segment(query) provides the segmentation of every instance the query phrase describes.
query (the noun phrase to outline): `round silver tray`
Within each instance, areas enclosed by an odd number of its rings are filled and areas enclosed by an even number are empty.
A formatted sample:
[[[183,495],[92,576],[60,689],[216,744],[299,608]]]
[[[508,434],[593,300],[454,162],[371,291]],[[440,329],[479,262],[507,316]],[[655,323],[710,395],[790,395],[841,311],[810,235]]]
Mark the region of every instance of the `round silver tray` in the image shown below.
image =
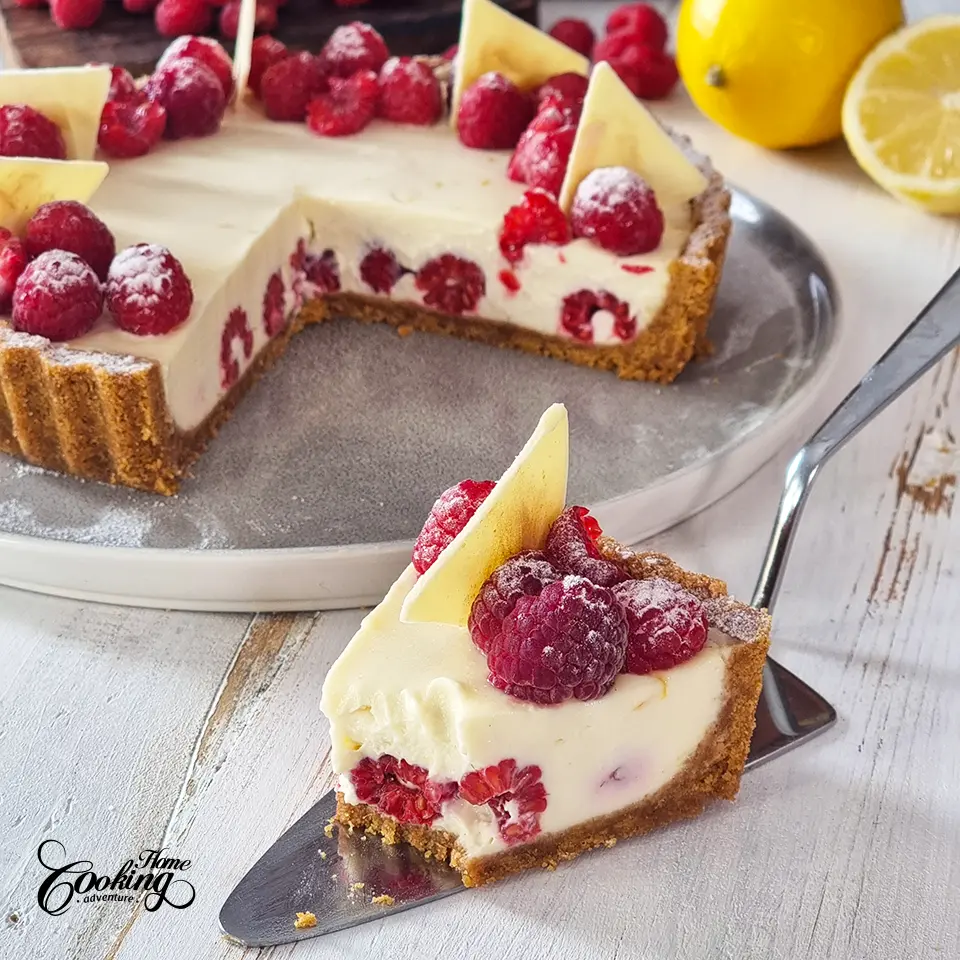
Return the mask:
[[[608,533],[633,543],[692,515],[735,488],[796,434],[830,371],[839,339],[836,292],[828,270],[809,240],[775,210],[738,190],[733,202],[734,232],[710,334],[716,350],[708,360],[691,364],[673,386],[618,381],[615,376],[532,356],[422,334],[399,339],[391,328],[337,321],[306,331],[240,406],[176,497],[164,498],[50,474],[0,456],[0,582],[47,593],[120,603],[185,609],[246,610],[312,609],[362,605],[377,601],[408,560],[410,545],[439,491],[465,477],[496,478],[512,461],[547,406],[559,400],[569,407],[572,443],[570,501],[590,505]]]

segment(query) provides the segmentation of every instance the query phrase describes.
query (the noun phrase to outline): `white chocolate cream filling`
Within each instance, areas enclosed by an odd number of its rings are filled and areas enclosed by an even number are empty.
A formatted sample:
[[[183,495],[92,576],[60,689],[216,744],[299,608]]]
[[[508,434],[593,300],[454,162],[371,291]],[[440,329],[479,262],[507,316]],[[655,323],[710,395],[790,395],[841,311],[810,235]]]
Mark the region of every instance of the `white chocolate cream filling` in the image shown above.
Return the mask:
[[[538,765],[547,794],[547,806],[540,818],[541,834],[554,833],[636,803],[656,792],[680,771],[718,719],[723,703],[726,658],[732,648],[726,636],[712,630],[707,647],[686,664],[648,676],[620,675],[609,694],[590,702],[570,701],[548,708],[508,697],[488,683],[485,656],[474,646],[467,629],[443,624],[400,622],[400,609],[417,576],[410,566],[378,607],[369,614],[324,681],[321,708],[331,723],[332,763],[347,802],[358,802],[348,774],[363,758],[388,754],[426,768],[432,781],[459,781],[464,775],[512,757],[519,767]],[[491,809],[456,798],[444,806],[442,817],[430,825],[455,835],[470,857],[493,854],[506,848]]]
[[[264,293],[270,276],[280,268],[287,290],[290,285],[289,256],[301,238],[312,252],[336,251],[344,291],[372,293],[359,277],[359,265],[370,245],[384,245],[414,271],[433,258],[448,253],[474,261],[485,274],[485,290],[475,314],[549,335],[570,336],[559,325],[564,297],[581,290],[607,291],[628,305],[640,331],[655,316],[666,297],[670,263],[679,255],[691,230],[689,204],[668,184],[653,184],[667,224],[661,246],[648,255],[620,259],[583,239],[562,247],[528,245],[523,261],[513,268],[520,290],[509,289],[500,276],[510,266],[499,251],[499,236],[505,211],[520,200],[526,187],[507,179],[508,152],[467,150],[445,123],[428,129],[376,122],[360,134],[345,138],[319,138],[301,124],[272,123],[245,105],[226,117],[221,132],[209,138],[165,143],[147,157],[116,162],[91,205],[115,234],[119,248],[142,241],[167,245],[181,261],[194,287],[195,301],[191,317],[180,329],[160,337],[138,337],[116,329],[106,317],[88,334],[68,344],[75,348],[157,361],[161,369],[169,408],[176,426],[185,432],[200,425],[228,389],[221,375],[221,336],[231,310],[245,310],[252,337],[252,349],[236,343],[233,354],[242,373],[269,340],[262,318]],[[598,345],[623,343],[608,311],[593,315],[593,342]],[[391,298],[424,304],[412,273],[405,274],[391,292]]]

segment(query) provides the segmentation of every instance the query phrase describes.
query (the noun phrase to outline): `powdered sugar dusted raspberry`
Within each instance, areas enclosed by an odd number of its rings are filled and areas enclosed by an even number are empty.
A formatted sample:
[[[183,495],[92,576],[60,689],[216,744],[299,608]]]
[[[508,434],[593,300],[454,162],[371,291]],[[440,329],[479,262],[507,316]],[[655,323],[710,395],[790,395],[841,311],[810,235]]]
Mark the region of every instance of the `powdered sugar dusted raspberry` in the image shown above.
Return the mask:
[[[495,486],[494,481],[477,481],[467,479],[444,491],[436,501],[414,545],[412,563],[418,574],[423,574],[430,568],[442,552],[463,529]]]
[[[499,635],[504,618],[512,611],[520,596],[538,596],[545,585],[560,579],[561,574],[550,562],[544,553],[537,551],[525,551],[507,560],[490,575],[481,588],[472,606],[468,624],[473,641],[482,652],[487,651],[491,638]]]
[[[62,160],[66,159],[66,149],[62,134],[58,126],[42,113],[27,105],[15,104],[0,105],[0,156],[9,157],[35,157]]]
[[[228,390],[239,381],[241,370],[241,358],[244,363],[251,358],[253,347],[253,334],[249,325],[246,312],[238,306],[232,310],[224,326],[221,336],[220,363],[221,379],[221,389]]]
[[[445,254],[424,264],[417,273],[415,280],[416,288],[422,292],[425,305],[449,314],[460,315],[475,311],[486,290],[485,276],[481,267],[472,261],[449,254]]]
[[[463,94],[458,111],[457,128],[461,142],[468,147],[483,149],[506,149],[514,147],[533,116],[534,110],[534,100],[521,90],[511,81],[500,73],[488,72],[476,80]]]
[[[0,228],[0,310],[6,313],[10,310],[15,287],[28,262],[27,254],[21,241],[5,228]]]
[[[593,322],[597,313],[604,311],[613,316],[613,333],[623,341],[631,341],[637,334],[637,321],[630,311],[630,305],[622,301],[607,291],[580,290],[564,298],[561,309],[560,327],[563,333],[583,342],[592,342],[594,337]]]
[[[301,122],[305,119],[308,105],[313,97],[327,89],[327,82],[320,61],[308,52],[303,52],[282,58],[265,70],[260,81],[260,94],[266,114],[272,120],[282,122]]]
[[[368,287],[376,293],[389,293],[403,274],[404,270],[393,252],[381,246],[375,246],[366,252],[360,264],[359,273],[362,280]]]
[[[124,67],[111,65],[111,81],[107,98],[110,102],[133,101],[139,102],[142,98],[142,94],[136,84],[132,75]],[[91,67],[99,64],[92,63]]]
[[[167,112],[165,135],[168,139],[206,136],[215,133],[219,128],[226,109],[226,100],[221,83],[217,76],[209,67],[197,60],[188,58],[172,60],[157,69],[144,87],[147,98],[161,104]]]
[[[571,220],[575,236],[589,238],[605,249],[621,256],[628,256],[650,252],[659,246],[664,230],[664,218],[652,189],[638,174],[623,167],[602,167],[591,171],[578,186],[571,209]]]
[[[353,135],[366,128],[375,117],[379,93],[379,85],[376,73],[368,70],[361,70],[346,78],[332,77],[328,80],[329,88],[327,92],[318,94],[308,103],[307,123],[312,132],[322,136],[335,137]]]
[[[348,775],[359,800],[373,806],[402,823],[430,824],[440,816],[443,804],[457,795],[457,784],[453,782],[439,782],[430,780],[426,769],[385,753],[377,759],[364,757]]]
[[[12,326],[16,330],[58,341],[73,339],[87,333],[101,314],[103,297],[100,281],[89,265],[73,253],[60,250],[43,252],[24,269],[15,287],[12,303]]]
[[[552,525],[547,537],[545,552],[551,561],[562,572],[585,577],[597,585],[609,587],[628,579],[628,575],[619,565],[603,558],[596,544],[592,526],[588,527],[585,517],[591,519],[585,508],[574,506],[566,509]]]
[[[640,674],[669,669],[690,659],[703,648],[706,642],[709,626],[702,601],[675,582],[660,578],[631,580],[615,586],[614,593],[625,611],[628,628],[628,643],[623,672]]]
[[[108,227],[85,205],[76,201],[64,200],[44,204],[39,207],[25,226],[24,245],[31,260],[47,250],[60,249],[75,253],[91,266],[101,281],[105,280],[116,250],[114,238]]]
[[[263,322],[265,331],[268,337],[274,337],[286,326],[285,298],[285,289],[281,273],[278,269],[271,275],[266,287],[263,300]]]
[[[120,158],[131,158],[145,155],[162,139],[166,125],[167,116],[165,108],[158,102],[148,100],[141,102],[131,101],[107,102],[102,111],[98,136],[98,145],[108,155]]]
[[[567,169],[576,134],[576,126],[565,126],[550,132],[529,131],[523,136],[508,170],[508,175],[555,197],[559,195]]]
[[[519,769],[516,760],[509,758],[499,763],[467,774],[460,781],[459,792],[462,799],[473,805],[488,805],[494,813],[501,838],[509,845],[528,842],[541,833],[540,816],[548,806],[548,794],[541,781],[542,771],[537,765],[529,765]]]
[[[321,51],[320,56],[329,74],[340,77],[349,77],[361,70],[378,72],[389,56],[389,51],[383,38],[371,25],[356,21],[336,28]]]
[[[570,229],[565,215],[552,195],[542,190],[526,191],[520,204],[510,208],[505,215],[499,238],[500,249],[506,259],[514,264],[523,259],[525,247],[529,244],[562,245],[570,241]]]
[[[595,584],[581,576],[568,575],[543,587],[539,595],[520,597],[502,623],[501,630],[488,637],[487,660],[492,685],[515,698],[541,704],[556,704],[572,698],[583,700],[597,699],[609,691],[623,666],[627,642],[627,629],[624,611],[611,590]]]
[[[261,79],[268,68],[290,56],[287,47],[282,42],[269,35],[261,35],[254,40],[251,49],[251,60],[247,84],[258,98],[261,94]]]
[[[160,335],[170,332],[185,321],[189,315],[193,301],[192,287],[180,263],[168,248],[156,244],[137,244],[122,251],[115,257],[109,269],[106,285],[106,300],[108,308],[118,326],[127,331],[139,335]]]
[[[426,63],[409,57],[389,58],[381,69],[379,76],[379,96],[376,113],[384,119],[394,122],[418,125],[431,125],[439,119],[442,111],[442,91],[437,77]]]
[[[213,72],[221,83],[225,98],[229,100],[233,93],[232,60],[220,43],[209,37],[186,35],[177,38],[169,45],[158,60],[157,65],[159,67],[173,60],[192,58],[201,62]]]

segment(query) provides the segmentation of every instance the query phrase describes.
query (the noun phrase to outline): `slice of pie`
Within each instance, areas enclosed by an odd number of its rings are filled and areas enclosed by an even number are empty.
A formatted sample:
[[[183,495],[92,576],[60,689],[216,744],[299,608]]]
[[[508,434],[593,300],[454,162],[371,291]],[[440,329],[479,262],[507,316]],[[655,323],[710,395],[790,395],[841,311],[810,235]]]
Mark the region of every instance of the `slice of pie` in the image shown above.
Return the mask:
[[[412,563],[362,625],[326,678],[321,706],[331,723],[332,763],[338,776],[338,822],[342,828],[378,834],[388,843],[404,842],[459,869],[467,886],[478,886],[530,867],[554,868],[560,861],[699,813],[715,798],[734,799],[749,748],[771,625],[767,613],[730,599],[722,581],[685,571],[662,554],[634,553],[605,536],[583,507],[566,508],[567,424],[565,408],[557,405],[546,412],[534,436],[498,483],[464,481],[439,498],[416,544]]]
[[[0,157],[0,186],[43,180],[31,208],[0,212],[0,225],[20,233],[43,199],[87,201],[122,251],[144,242],[172,253],[192,286],[182,317],[162,300],[165,272],[125,260],[125,280],[143,288],[150,316],[122,321],[108,299],[102,314],[81,324],[54,316],[0,315],[0,450],[51,469],[160,493],[172,493],[247,390],[306,325],[342,317],[440,333],[617,372],[622,378],[671,382],[704,343],[730,231],[729,193],[706,161],[663,130],[604,63],[591,72],[581,56],[486,0],[467,0],[459,58],[453,66],[437,58],[387,60],[382,38],[360,23],[341,28],[318,58],[272,51],[270,37],[257,42],[257,96],[244,94],[244,69],[237,69],[241,93],[222,117],[197,116],[198,107],[167,93],[181,83],[204,94],[215,80],[208,63],[230,76],[230,62],[213,40],[178,39],[144,89],[151,99],[133,119],[139,93],[98,68],[0,73],[0,110],[21,102],[80,135],[65,138],[65,159],[27,162]],[[98,192],[105,166],[92,160],[97,124],[110,85],[112,98],[101,126],[101,144],[114,151],[142,149],[123,124],[143,123],[165,103],[167,137],[142,156],[114,160]],[[291,110],[292,93],[312,64],[324,73]],[[0,264],[0,312],[16,277]],[[627,211],[621,216],[607,208],[612,196]],[[264,69],[266,55],[282,58]]]

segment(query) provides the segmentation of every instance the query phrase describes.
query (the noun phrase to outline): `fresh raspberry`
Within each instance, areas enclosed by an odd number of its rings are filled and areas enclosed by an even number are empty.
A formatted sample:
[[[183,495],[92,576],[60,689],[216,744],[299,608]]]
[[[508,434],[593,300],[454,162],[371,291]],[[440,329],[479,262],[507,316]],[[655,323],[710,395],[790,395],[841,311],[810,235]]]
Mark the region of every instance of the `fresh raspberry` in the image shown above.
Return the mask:
[[[559,195],[570,159],[576,135],[576,126],[565,126],[550,132],[528,130],[522,137],[508,168],[508,176],[555,197]]]
[[[303,265],[305,279],[312,285],[317,293],[335,293],[341,289],[341,279],[338,261],[335,252],[331,249],[327,249],[318,255],[309,254],[305,257]]]
[[[546,810],[548,803],[548,794],[541,780],[542,772],[537,765],[529,765],[518,770],[516,761],[512,757],[478,771],[473,771],[462,778],[459,785],[460,798],[474,805],[488,805],[494,813],[501,838],[509,845],[531,841],[541,832],[540,815]]]
[[[453,44],[444,51],[441,56],[444,60],[453,61],[457,56],[459,52],[459,44]]]
[[[486,290],[485,276],[480,266],[473,262],[450,254],[445,254],[425,263],[416,275],[415,282],[417,289],[421,291],[426,305],[445,313],[459,315],[475,311]]]
[[[362,281],[376,293],[389,294],[405,271],[392,251],[376,245],[365,254],[360,264],[359,273]]]
[[[639,42],[657,49],[664,49],[668,38],[668,30],[666,22],[656,9],[645,3],[633,3],[621,6],[612,12],[606,21],[606,32],[610,34],[626,31],[637,37]]]
[[[51,250],[43,253],[27,265],[16,284],[12,300],[12,326],[16,330],[44,337],[53,341],[63,341],[80,337],[89,331],[102,313],[103,294],[100,282],[91,267],[75,254],[60,250]]]
[[[564,18],[555,23],[549,32],[550,36],[585,56],[590,57],[596,38],[593,30],[587,22],[581,19],[573,18]]]
[[[648,46],[642,37],[627,30],[611,33],[597,42],[593,52],[594,63],[605,61],[610,62],[622,58],[627,51],[639,49],[655,49]]]
[[[481,588],[473,603],[468,623],[471,636],[475,644],[485,654],[492,638],[500,634],[503,622],[521,596],[538,596],[546,585],[560,579],[562,575],[550,562],[544,553],[537,551],[525,551],[507,560],[490,575]]]
[[[457,784],[453,782],[436,782],[430,780],[426,769],[386,754],[375,760],[369,757],[362,759],[350,773],[350,779],[359,800],[363,803],[371,805],[402,823],[430,824],[440,816],[442,805],[457,795]]]
[[[515,147],[521,135],[533,117],[534,101],[502,74],[488,71],[463,92],[458,113],[457,126],[460,139],[467,147],[483,149],[507,149]]]
[[[611,587],[626,580],[628,576],[617,564],[603,558],[595,543],[599,527],[584,507],[573,506],[566,509],[553,523],[547,537],[545,552],[552,563],[564,574],[574,574],[588,579],[598,586]]]
[[[271,276],[268,281],[263,300],[263,318],[264,328],[267,336],[272,338],[286,326],[285,289],[281,273],[278,269]]]
[[[167,121],[166,110],[159,103],[147,100],[141,103],[133,102],[107,102],[102,112],[98,136],[98,144],[105,153],[117,158],[131,158],[145,155],[162,139]]]
[[[553,195],[541,190],[530,190],[525,193],[521,202],[509,209],[505,215],[499,238],[500,250],[509,262],[515,264],[523,259],[525,245],[532,244],[564,245],[571,239],[570,228],[565,215]]]
[[[138,102],[143,99],[143,95],[138,88],[132,75],[122,66],[111,65],[111,81],[107,98],[108,102],[124,102],[133,101]],[[100,64],[92,63],[89,66],[97,66]]]
[[[221,334],[220,364],[221,380],[221,389],[228,390],[239,381],[241,371],[240,360],[237,355],[238,347],[244,363],[251,358],[253,347],[253,334],[248,322],[247,314],[242,308],[236,307],[230,313]]]
[[[360,71],[372,71],[377,74],[388,58],[390,53],[383,38],[371,25],[355,21],[336,28],[322,49],[319,55],[328,73],[334,76],[346,78]]]
[[[35,157],[62,160],[66,159],[66,149],[62,134],[58,126],[43,114],[27,105],[8,104],[0,106],[0,156],[9,157]]]
[[[489,636],[487,652],[488,679],[493,686],[514,698],[544,705],[558,703],[574,698],[581,700],[597,699],[609,691],[623,666],[627,645],[626,614],[611,590],[593,583],[581,576],[567,575],[562,579],[546,585],[538,596],[521,596],[503,621],[499,633]]]
[[[614,318],[613,333],[623,341],[630,341],[636,336],[637,326],[636,317],[631,314],[630,305],[606,291],[595,291],[583,289],[565,297],[561,310],[561,329],[575,339],[588,343],[593,341],[593,321],[596,314],[601,311],[609,312]]]
[[[11,308],[13,295],[16,285],[28,262],[27,254],[21,241],[5,228],[0,228],[0,310],[7,314]]]
[[[364,129],[375,118],[379,93],[379,85],[376,73],[369,71],[360,71],[347,78],[333,77],[329,78],[329,90],[314,97],[308,105],[307,125],[312,131],[321,136],[334,137],[354,135]]]
[[[152,13],[158,4],[159,0],[122,0],[122,6],[125,11],[135,15]]]
[[[251,60],[247,84],[257,97],[261,97],[261,80],[266,71],[272,66],[288,57],[289,53],[285,44],[269,35],[262,35],[254,39],[251,50]]]
[[[643,47],[634,47],[625,51],[622,56],[609,58],[609,63],[635,96],[648,100],[656,100],[666,98],[671,92],[680,77],[673,57],[661,51]]]
[[[27,223],[24,236],[24,245],[30,259],[34,259],[44,252],[51,250],[63,250],[76,254],[94,270],[101,282],[105,281],[116,250],[114,237],[106,224],[85,205],[76,201],[65,200],[49,202],[40,206]]]
[[[196,60],[188,58],[170,61],[155,71],[146,84],[145,91],[148,99],[157,102],[165,108],[167,116],[164,134],[167,139],[208,136],[218,131],[226,109],[226,101],[220,81],[210,68]]]
[[[627,653],[623,670],[628,673],[642,674],[669,669],[690,659],[704,647],[710,629],[702,601],[678,584],[665,579],[656,578],[641,580],[630,580],[614,587],[614,594],[625,610],[628,633]]]
[[[264,71],[260,80],[260,94],[266,114],[271,120],[301,122],[305,119],[308,105],[313,97],[327,88],[327,83],[320,61],[308,52],[301,52],[279,60]]]
[[[464,528],[495,486],[494,481],[477,481],[467,479],[448,489],[436,500],[413,548],[412,562],[417,573],[422,575],[430,568],[442,552]]]
[[[574,236],[588,238],[601,247],[620,256],[629,256],[651,252],[659,246],[664,230],[664,218],[652,189],[638,174],[623,167],[603,167],[592,170],[577,187],[571,209],[571,220]]]
[[[212,8],[203,0],[161,0],[154,11],[154,18],[157,31],[164,37],[175,37],[186,34],[199,34],[209,30],[213,20]]]
[[[178,37],[165,50],[157,62],[158,69],[171,61],[189,58],[200,61],[212,71],[220,82],[226,99],[229,100],[233,93],[234,82],[232,73],[233,67],[232,60],[220,43],[210,37],[192,36],[187,35]]]
[[[238,32],[241,7],[240,0],[229,0],[221,8],[218,20],[218,27],[220,34],[229,39],[235,39]],[[256,31],[268,33],[276,29],[278,22],[277,4],[268,0],[257,0],[256,5],[254,23]]]
[[[104,8],[104,0],[50,0],[49,4],[52,20],[60,29],[69,30],[79,30],[91,28],[100,17]]]
[[[160,245],[141,243],[124,249],[114,259],[109,270],[105,288],[106,304],[116,323],[122,329],[140,336],[166,334],[182,324],[189,316],[193,302],[192,286],[180,263],[168,249]]]
[[[387,60],[379,74],[379,97],[376,114],[384,119],[393,122],[420,125],[432,125],[439,119],[442,111],[442,94],[440,85],[433,71],[424,62],[408,57],[395,57]]]
[[[583,102],[589,83],[588,78],[576,73],[569,72],[553,76],[540,86],[537,91],[538,104],[542,104],[548,97],[554,97],[564,102]]]

